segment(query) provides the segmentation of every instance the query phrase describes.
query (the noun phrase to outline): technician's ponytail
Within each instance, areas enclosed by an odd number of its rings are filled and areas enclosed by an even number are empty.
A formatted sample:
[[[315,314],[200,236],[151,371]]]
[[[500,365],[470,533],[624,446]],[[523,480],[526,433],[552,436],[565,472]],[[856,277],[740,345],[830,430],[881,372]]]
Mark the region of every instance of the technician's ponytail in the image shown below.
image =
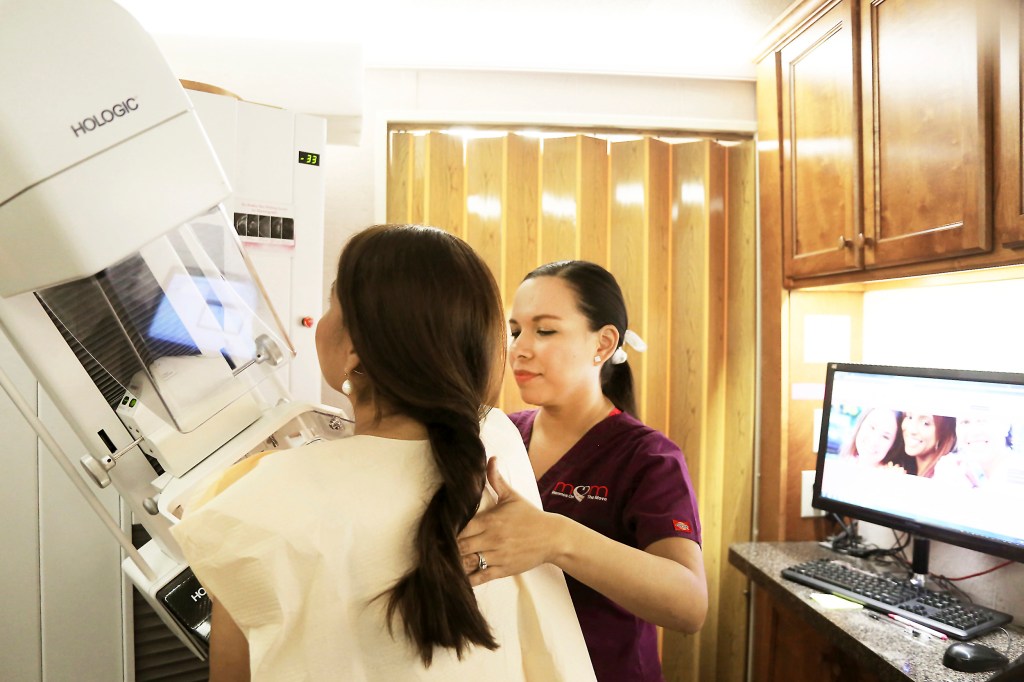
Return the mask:
[[[637,413],[635,399],[633,375],[628,361],[618,364],[612,364],[609,360],[602,368],[601,374],[602,392],[618,409],[635,417]]]

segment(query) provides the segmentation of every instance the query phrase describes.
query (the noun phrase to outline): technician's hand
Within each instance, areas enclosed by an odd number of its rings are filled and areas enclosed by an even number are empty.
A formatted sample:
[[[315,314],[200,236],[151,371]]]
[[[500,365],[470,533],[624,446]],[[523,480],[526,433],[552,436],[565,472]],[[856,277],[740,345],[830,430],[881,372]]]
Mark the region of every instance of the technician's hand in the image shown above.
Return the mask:
[[[473,587],[495,579],[518,574],[550,561],[552,553],[551,548],[557,546],[556,534],[560,517],[547,513],[528,502],[512,489],[497,470],[497,458],[492,458],[488,463],[487,478],[498,497],[497,505],[476,515],[460,534],[458,540],[463,566]],[[479,553],[485,557],[487,568],[479,569]]]

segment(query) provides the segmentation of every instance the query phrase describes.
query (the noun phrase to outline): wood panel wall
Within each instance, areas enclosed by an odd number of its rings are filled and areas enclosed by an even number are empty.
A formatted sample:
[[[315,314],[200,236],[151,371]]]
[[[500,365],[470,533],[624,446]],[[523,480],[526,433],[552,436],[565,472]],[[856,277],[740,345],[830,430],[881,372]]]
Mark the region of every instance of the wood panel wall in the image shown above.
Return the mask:
[[[786,540],[818,540],[834,532],[836,525],[824,517],[801,517],[802,488],[802,472],[816,468],[818,433],[815,429],[815,412],[823,408],[824,388],[827,362],[837,361],[860,362],[862,357],[863,291],[792,291],[789,296],[788,317],[785,323],[789,330],[787,383],[789,387],[787,434],[787,474],[785,479],[784,512],[787,519]],[[849,355],[844,357],[829,356],[826,361],[815,349],[822,341],[813,337],[814,329],[807,330],[816,316],[845,321],[846,340],[833,335],[828,344],[834,348],[848,343]],[[839,324],[833,333],[842,332],[843,324]]]
[[[783,279],[782,229],[761,229],[759,257],[761,315],[758,321],[761,344],[759,376],[759,416],[758,443],[760,466],[756,516],[758,520],[756,541],[778,541],[786,538],[785,495],[787,435],[782,427],[788,417],[787,390],[783,386],[787,358],[782,349],[788,347],[787,328],[781,323],[787,317],[788,293],[779,284]],[[758,152],[760,225],[782,226],[783,222],[781,194],[782,162],[778,134],[781,129],[781,104],[778,85],[781,78],[781,63],[779,53],[757,63],[757,82],[756,95],[759,137]]]
[[[742,680],[746,671],[748,583],[726,560],[729,543],[751,539],[756,355],[754,145],[750,140],[730,147],[707,139],[673,144],[646,135],[615,143],[594,135],[572,134],[542,140],[514,134],[464,139],[442,132],[389,131],[387,222],[432,224],[458,234],[479,251],[494,273],[507,306],[523,276],[541,263],[576,258],[595,261],[612,271],[624,291],[632,329],[649,343],[645,354],[628,349],[641,419],[676,441],[685,452],[700,504],[711,607],[705,627],[698,635],[664,632],[663,661],[667,680]],[[524,407],[513,381],[506,379],[501,406],[508,412]]]
[[[757,335],[757,284],[756,183],[753,171],[756,160],[755,144],[750,142],[727,149],[726,208],[727,244],[726,252],[727,288],[725,329],[724,428],[723,452],[727,453],[723,466],[722,495],[730,503],[723,505],[721,515],[720,582],[718,588],[719,612],[730,616],[720,620],[716,645],[717,661],[716,673],[724,680],[743,680],[745,675],[747,644],[747,618],[739,619],[738,614],[749,614],[750,587],[744,576],[727,563],[728,545],[741,537],[752,538],[755,470],[753,457],[746,455],[753,452],[757,426],[755,398],[758,372],[755,342]]]

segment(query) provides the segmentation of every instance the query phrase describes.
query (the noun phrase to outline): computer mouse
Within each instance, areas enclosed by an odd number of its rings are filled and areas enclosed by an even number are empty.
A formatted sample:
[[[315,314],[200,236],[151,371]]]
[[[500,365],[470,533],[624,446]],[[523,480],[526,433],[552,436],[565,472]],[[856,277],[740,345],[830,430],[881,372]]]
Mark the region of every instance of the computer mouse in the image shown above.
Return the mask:
[[[1008,665],[1009,661],[1005,655],[994,649],[981,643],[969,642],[955,642],[947,647],[943,657],[943,665],[951,669],[964,672],[979,672],[996,670]]]

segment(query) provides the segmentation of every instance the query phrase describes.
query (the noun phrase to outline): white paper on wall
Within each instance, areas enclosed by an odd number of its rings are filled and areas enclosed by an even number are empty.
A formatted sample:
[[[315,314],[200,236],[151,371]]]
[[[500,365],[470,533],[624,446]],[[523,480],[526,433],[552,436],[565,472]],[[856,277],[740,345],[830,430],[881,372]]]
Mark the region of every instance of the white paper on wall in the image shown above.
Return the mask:
[[[824,383],[793,383],[791,386],[791,400],[808,400],[822,402],[824,397]]]

